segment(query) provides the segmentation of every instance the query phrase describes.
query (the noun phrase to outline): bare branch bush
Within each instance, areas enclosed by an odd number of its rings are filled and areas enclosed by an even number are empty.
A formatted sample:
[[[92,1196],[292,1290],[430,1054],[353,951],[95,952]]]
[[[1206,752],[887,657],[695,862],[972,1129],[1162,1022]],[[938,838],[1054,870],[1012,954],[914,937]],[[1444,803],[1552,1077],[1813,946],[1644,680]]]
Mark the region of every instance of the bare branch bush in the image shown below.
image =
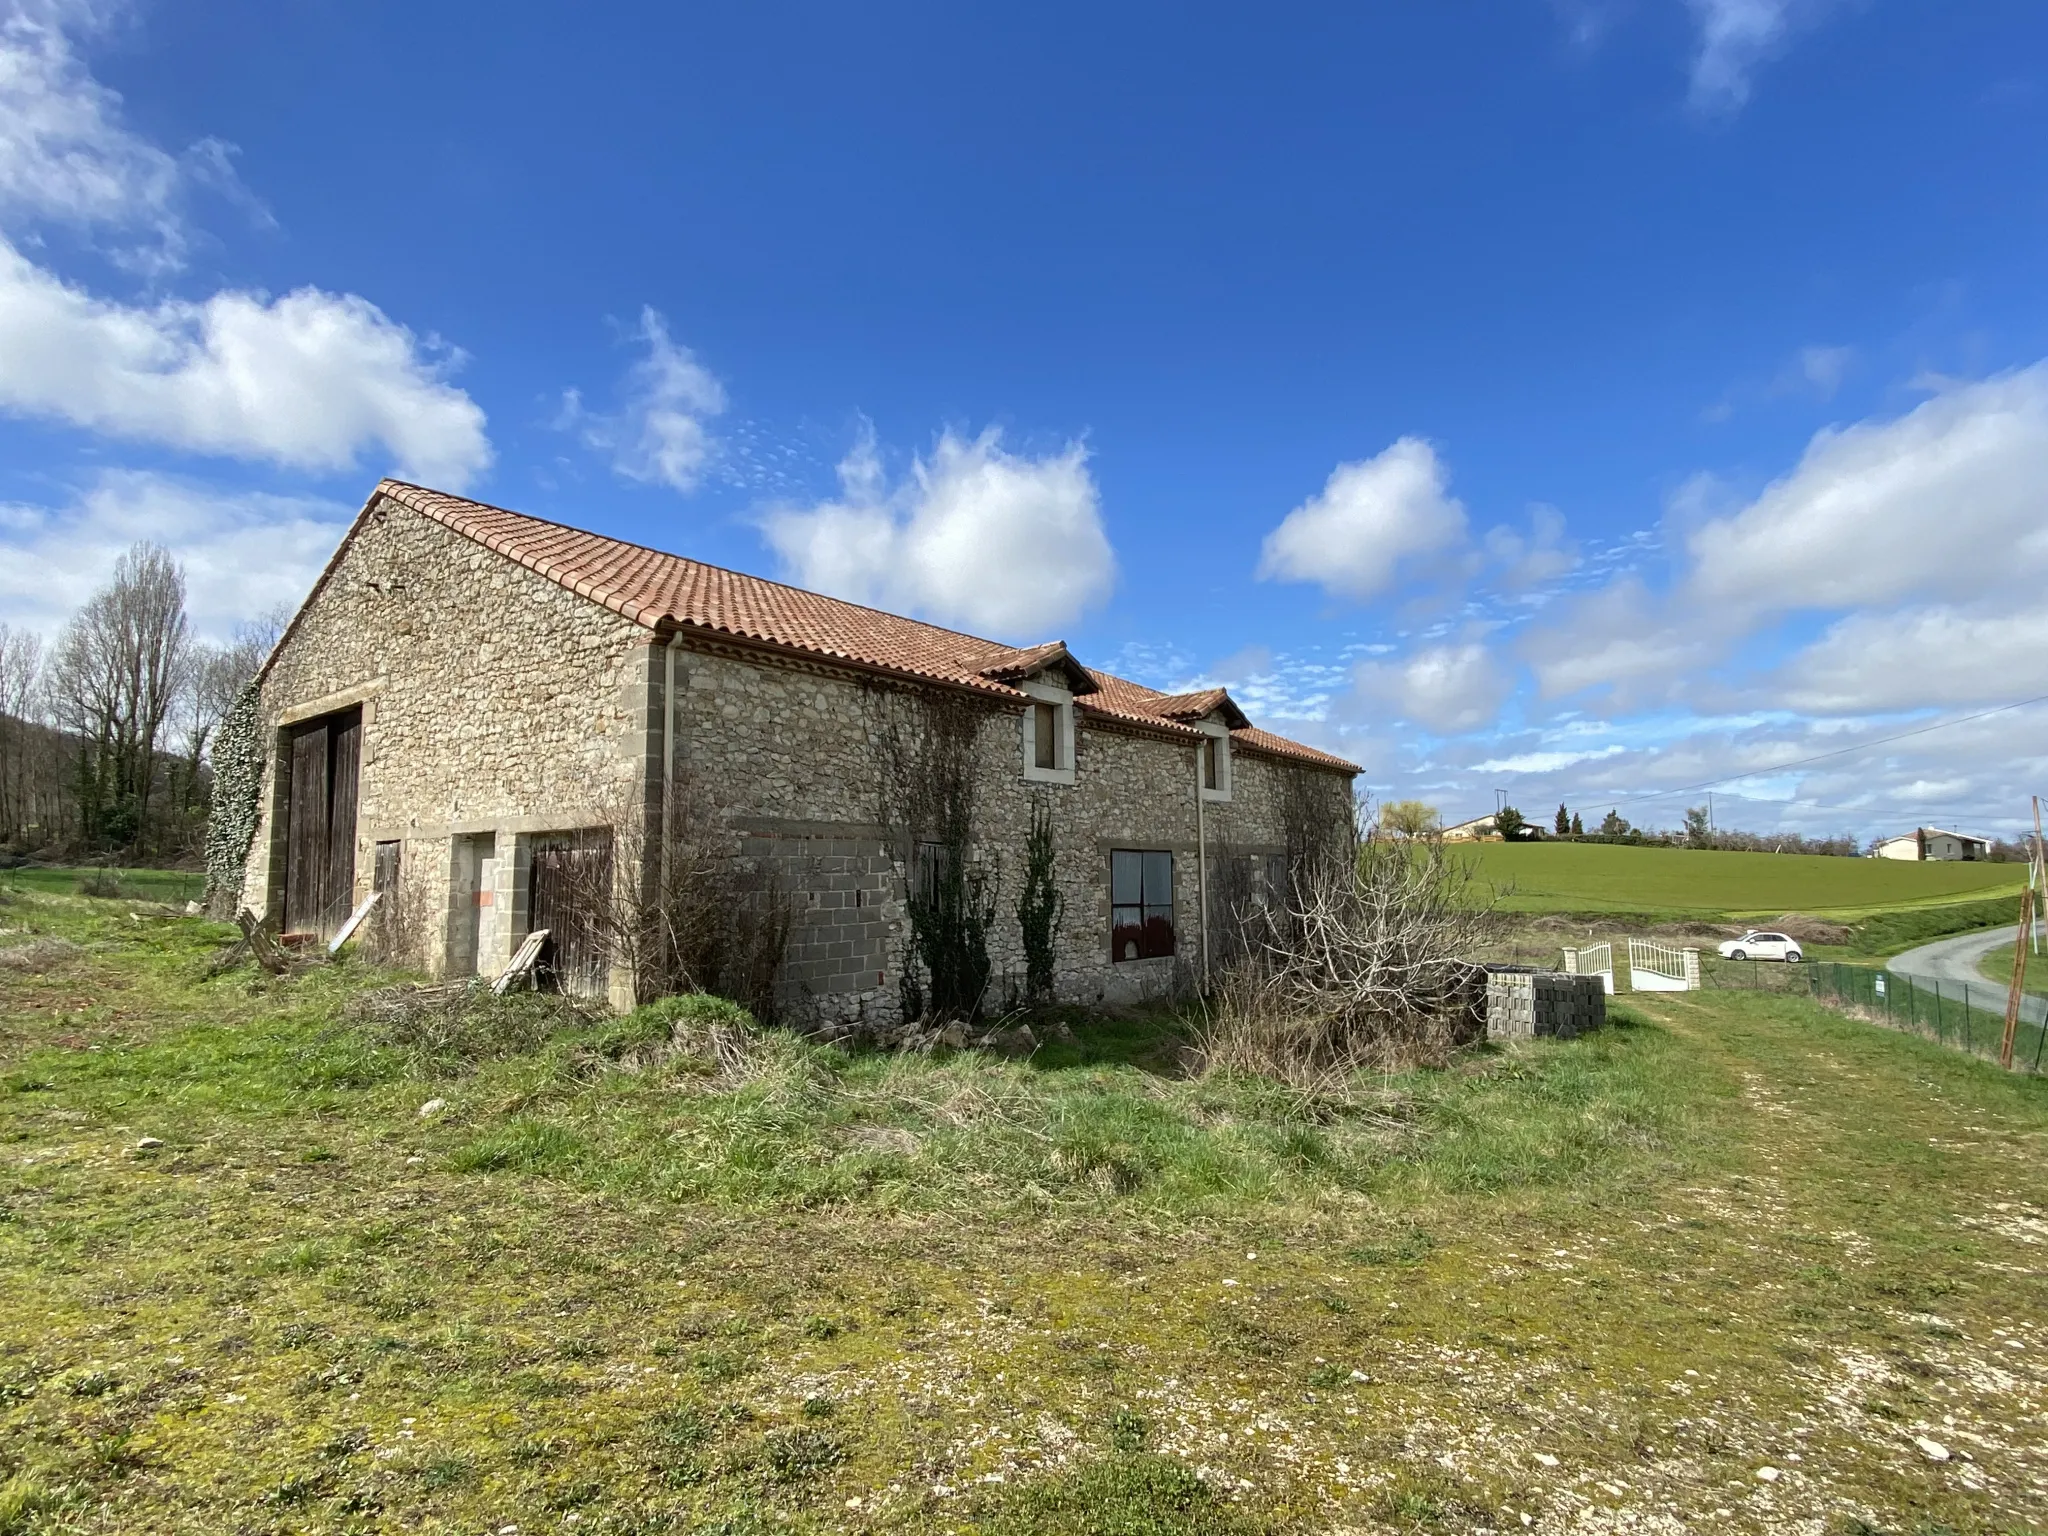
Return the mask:
[[[983,1011],[992,976],[988,940],[999,902],[1000,868],[971,858],[977,827],[977,790],[982,764],[982,734],[992,715],[987,705],[952,692],[873,687],[863,695],[869,736],[876,749],[879,770],[877,812],[905,866],[911,944],[899,974],[904,1019],[973,1020]],[[1048,909],[1040,914],[1056,924],[1058,915]]]
[[[575,939],[608,966],[624,966],[633,977],[636,1003],[673,995],[702,992],[735,1000],[764,1022],[774,1022],[789,1009],[777,986],[796,919],[795,902],[770,859],[748,855],[716,796],[695,775],[680,773],[664,794],[658,786],[650,804],[627,786],[594,814],[609,827],[611,857],[572,862],[565,876],[566,902],[581,930]]]
[[[1299,1088],[1336,1093],[1356,1070],[1440,1064],[1483,1029],[1484,971],[1469,958],[1496,933],[1499,921],[1492,894],[1437,840],[1371,838],[1348,868],[1329,861],[1314,862],[1295,882],[1282,911],[1245,923],[1259,935],[1216,988],[1202,1036],[1208,1070],[1270,1076]]]
[[[428,970],[437,947],[438,905],[427,881],[405,866],[392,886],[382,890],[361,931],[360,949],[364,958],[387,968],[405,970]]]

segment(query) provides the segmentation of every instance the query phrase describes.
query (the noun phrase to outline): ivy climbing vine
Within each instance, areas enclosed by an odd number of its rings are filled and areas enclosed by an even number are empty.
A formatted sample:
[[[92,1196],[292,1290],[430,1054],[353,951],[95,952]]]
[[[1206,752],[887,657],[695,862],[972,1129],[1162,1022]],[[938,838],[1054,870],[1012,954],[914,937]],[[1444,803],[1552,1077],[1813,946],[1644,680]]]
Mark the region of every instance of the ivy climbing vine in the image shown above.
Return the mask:
[[[213,782],[205,848],[206,870],[205,906],[210,916],[230,918],[240,900],[248,855],[258,826],[264,761],[260,727],[261,688],[251,681],[220,721],[212,749]]]
[[[1015,908],[1021,929],[1026,968],[1026,993],[1029,1003],[1039,1007],[1052,1001],[1055,975],[1055,940],[1064,910],[1064,899],[1056,884],[1056,858],[1051,811],[1043,796],[1033,796],[1025,850],[1023,885]]]

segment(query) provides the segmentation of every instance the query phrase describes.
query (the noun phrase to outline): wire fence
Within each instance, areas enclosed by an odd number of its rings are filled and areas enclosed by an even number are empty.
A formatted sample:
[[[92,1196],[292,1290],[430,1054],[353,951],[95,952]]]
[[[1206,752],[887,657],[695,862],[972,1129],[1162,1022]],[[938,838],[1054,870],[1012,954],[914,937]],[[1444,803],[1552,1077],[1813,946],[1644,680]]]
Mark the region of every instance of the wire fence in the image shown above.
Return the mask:
[[[2007,989],[1991,982],[1971,983],[1910,977],[1868,967],[1816,961],[1784,970],[1803,972],[1807,990],[1818,1001],[1853,1011],[1861,1016],[1989,1060],[1997,1061],[2003,1034]],[[2041,1074],[2048,1056],[2048,1028],[2022,1020],[2014,1040],[2014,1069]]]

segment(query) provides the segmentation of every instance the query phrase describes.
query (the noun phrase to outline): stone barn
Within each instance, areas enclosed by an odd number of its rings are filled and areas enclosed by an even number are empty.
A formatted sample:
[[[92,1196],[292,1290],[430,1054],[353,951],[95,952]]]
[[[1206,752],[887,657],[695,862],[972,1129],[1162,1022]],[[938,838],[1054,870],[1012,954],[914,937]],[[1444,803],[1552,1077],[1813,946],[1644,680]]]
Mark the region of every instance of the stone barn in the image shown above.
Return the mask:
[[[404,483],[380,483],[244,698],[239,723],[248,807],[218,810],[231,850],[215,884],[290,935],[330,936],[372,889],[411,915],[418,962],[442,975],[495,974],[543,927],[553,983],[627,1003],[661,989],[642,941],[623,941],[585,910],[608,888],[631,905],[713,844],[775,913],[774,992],[779,1008],[822,1026],[885,1028],[952,987],[994,1009],[1032,995],[1079,1003],[1132,1002],[1184,984],[1227,951],[1235,918],[1271,895],[1291,864],[1349,846],[1354,764],[1255,727],[1222,688],[1169,696],[1085,666],[1060,642],[1013,647]],[[970,954],[964,982],[949,969],[954,951]]]

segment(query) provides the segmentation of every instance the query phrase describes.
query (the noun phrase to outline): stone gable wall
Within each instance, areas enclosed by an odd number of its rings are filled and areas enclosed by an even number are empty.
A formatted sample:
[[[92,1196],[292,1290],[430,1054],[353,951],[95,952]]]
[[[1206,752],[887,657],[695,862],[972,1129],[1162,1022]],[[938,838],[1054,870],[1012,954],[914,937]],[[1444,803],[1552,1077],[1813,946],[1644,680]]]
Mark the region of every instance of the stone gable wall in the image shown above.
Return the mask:
[[[516,834],[603,824],[640,786],[656,700],[649,687],[649,631],[391,501],[374,507],[301,617],[263,682],[259,737],[266,751],[259,825],[244,877],[244,904],[262,913],[281,899],[283,814],[278,770],[284,723],[311,710],[362,703],[364,721],[357,824],[356,890],[368,893],[375,842],[400,838],[406,879],[422,885],[430,911],[451,914],[452,838],[479,833]],[[504,856],[492,899],[509,910],[519,897],[517,859]],[[478,958],[487,967],[523,928],[514,916],[485,926],[499,953]]]

